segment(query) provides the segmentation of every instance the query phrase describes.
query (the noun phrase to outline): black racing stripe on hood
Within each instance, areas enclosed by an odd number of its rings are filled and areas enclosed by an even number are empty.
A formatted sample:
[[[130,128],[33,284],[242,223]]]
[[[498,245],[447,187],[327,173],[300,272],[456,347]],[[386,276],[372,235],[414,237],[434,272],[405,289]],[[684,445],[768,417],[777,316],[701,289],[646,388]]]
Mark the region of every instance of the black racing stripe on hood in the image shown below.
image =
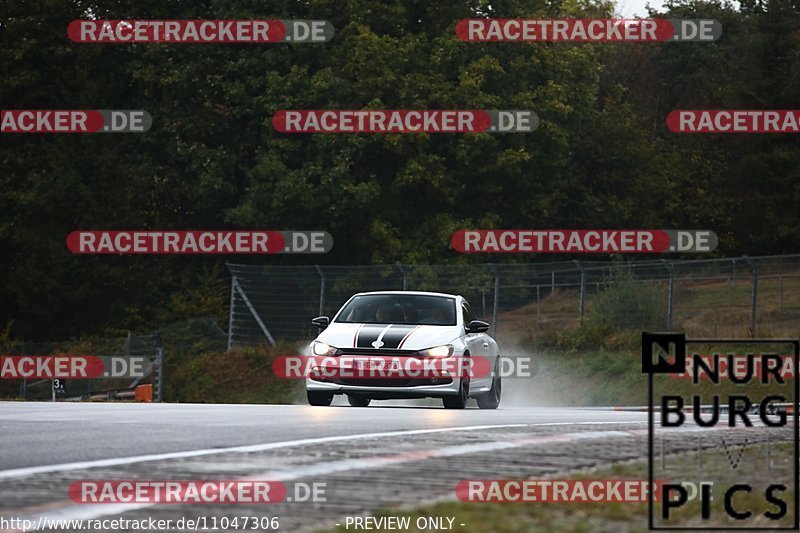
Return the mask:
[[[364,348],[373,348],[372,343],[377,340],[380,334],[386,327],[385,325],[366,325],[361,327],[357,335],[355,347]]]
[[[397,348],[402,340],[409,332],[413,330],[416,326],[412,325],[392,325],[388,331],[387,330],[382,339],[383,345],[381,348],[386,349],[393,349]]]

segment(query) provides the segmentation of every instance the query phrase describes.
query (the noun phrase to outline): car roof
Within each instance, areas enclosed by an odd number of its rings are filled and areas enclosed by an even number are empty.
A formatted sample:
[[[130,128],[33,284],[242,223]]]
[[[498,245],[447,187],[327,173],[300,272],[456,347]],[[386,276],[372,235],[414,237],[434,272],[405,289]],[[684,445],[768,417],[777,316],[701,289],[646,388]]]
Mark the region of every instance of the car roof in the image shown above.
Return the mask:
[[[386,294],[409,295],[414,295],[433,296],[453,298],[458,298],[461,296],[452,294],[435,292],[419,291],[372,291],[370,292],[365,292],[357,293],[357,295],[377,295]]]

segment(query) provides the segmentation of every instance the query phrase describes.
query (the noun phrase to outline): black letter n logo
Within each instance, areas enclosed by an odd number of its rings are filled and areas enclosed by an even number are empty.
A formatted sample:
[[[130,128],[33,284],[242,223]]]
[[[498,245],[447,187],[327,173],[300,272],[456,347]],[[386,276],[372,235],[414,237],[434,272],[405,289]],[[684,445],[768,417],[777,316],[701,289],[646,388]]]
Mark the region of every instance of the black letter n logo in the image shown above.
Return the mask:
[[[642,372],[647,374],[660,373],[669,373],[678,374],[684,372],[686,365],[686,345],[685,334],[679,333],[652,333],[642,332]]]

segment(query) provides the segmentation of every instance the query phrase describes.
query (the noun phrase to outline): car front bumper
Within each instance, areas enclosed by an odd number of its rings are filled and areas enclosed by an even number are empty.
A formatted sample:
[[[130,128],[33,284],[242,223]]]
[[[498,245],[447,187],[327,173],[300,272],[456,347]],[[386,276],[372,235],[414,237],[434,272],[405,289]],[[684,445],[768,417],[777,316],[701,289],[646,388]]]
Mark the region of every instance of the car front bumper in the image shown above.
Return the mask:
[[[335,379],[320,381],[310,379],[306,379],[306,388],[310,391],[325,391],[333,393],[360,394],[376,398],[393,399],[435,397],[439,397],[459,394],[459,378],[440,378],[441,383],[433,383],[428,379],[416,380],[387,380],[371,379],[367,381],[363,380]],[[428,381],[428,383],[418,383],[421,381]],[[402,383],[406,381],[410,383]]]
[[[324,366],[313,366],[319,372],[306,378],[306,388],[310,391],[325,391],[337,394],[359,394],[378,399],[392,399],[438,397],[458,395],[460,386],[459,370],[463,361],[463,356],[458,353],[451,357],[436,360],[437,364],[444,365],[436,370],[434,375],[425,372],[415,373],[410,370],[405,375],[389,372],[385,375],[359,376],[353,366],[356,360],[368,361],[374,358],[399,362],[401,367],[405,367],[405,363],[419,362],[432,360],[420,358],[417,351],[344,349],[342,355],[326,359],[328,364],[333,361],[338,361],[332,367]]]

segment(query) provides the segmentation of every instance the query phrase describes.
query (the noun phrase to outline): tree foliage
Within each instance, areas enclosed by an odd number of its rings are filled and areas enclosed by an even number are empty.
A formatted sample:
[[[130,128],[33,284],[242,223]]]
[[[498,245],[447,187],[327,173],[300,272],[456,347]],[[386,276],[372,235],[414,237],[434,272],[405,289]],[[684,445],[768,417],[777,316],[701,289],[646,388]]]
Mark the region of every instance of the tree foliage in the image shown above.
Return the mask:
[[[453,30],[456,20],[474,16],[513,17],[612,16],[612,4],[598,1],[485,0],[357,0],[166,2],[158,0],[1,0],[0,33],[3,108],[28,109],[148,109],[155,121],[146,135],[3,135],[0,147],[0,255],[0,325],[13,321],[12,333],[26,338],[72,336],[105,328],[138,328],[210,308],[208,272],[224,273],[218,259],[201,257],[94,257],[69,255],[63,241],[74,229],[324,229],[334,234],[334,252],[312,260],[331,264],[484,261],[490,258],[462,257],[447,248],[452,230],[468,227],[549,228],[613,227],[710,228],[719,233],[722,254],[797,252],[799,244],[800,146],[791,135],[680,136],[665,129],[664,116],[675,108],[796,108],[800,99],[800,8],[795,0],[748,0],[739,11],[717,0],[669,2],[665,18],[716,18],[724,24],[724,36],[716,44],[480,44],[459,42]],[[68,22],[85,17],[121,19],[264,18],[330,19],[337,32],[327,44],[119,45],[75,44],[65,38]],[[539,130],[530,134],[291,135],[274,132],[270,118],[276,110],[293,108],[532,109],[542,118]],[[251,261],[308,262],[308,256],[281,256]]]

